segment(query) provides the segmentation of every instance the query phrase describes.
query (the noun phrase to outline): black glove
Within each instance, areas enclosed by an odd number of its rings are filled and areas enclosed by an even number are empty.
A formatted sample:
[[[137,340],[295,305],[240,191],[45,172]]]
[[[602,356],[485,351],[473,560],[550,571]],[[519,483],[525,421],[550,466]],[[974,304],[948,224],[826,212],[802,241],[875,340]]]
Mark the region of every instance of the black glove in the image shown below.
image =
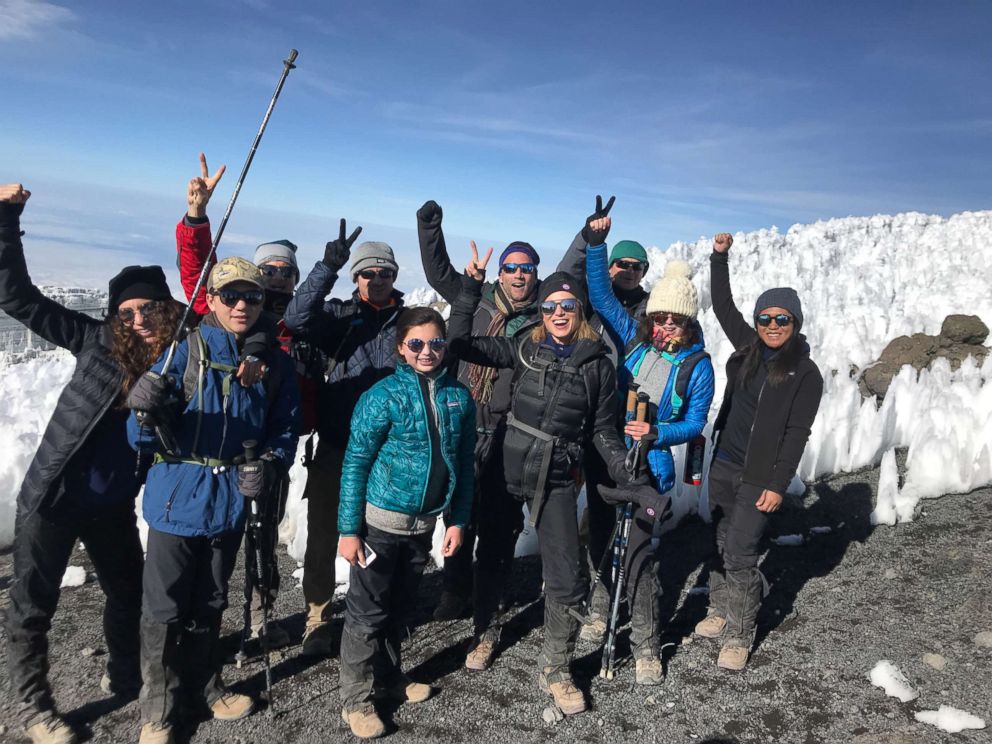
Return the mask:
[[[175,398],[175,390],[170,378],[149,370],[138,379],[127,396],[126,404],[129,409],[151,413],[157,412],[167,408]]]
[[[340,221],[340,229],[338,239],[327,243],[324,251],[323,263],[334,272],[338,272],[348,261],[350,254],[350,248],[362,231],[361,225],[355,229],[350,236],[346,238],[346,221],[343,217]]]
[[[592,221],[608,216],[609,213],[615,201],[615,196],[611,196],[607,204],[604,209],[602,202],[602,197],[597,195],[595,212],[587,218],[585,225],[581,232],[582,237],[586,241],[587,245],[594,246],[604,244],[609,232],[608,226],[605,230],[592,230],[591,225]]]
[[[238,466],[237,479],[237,487],[242,496],[249,499],[264,499],[270,492],[279,475],[279,468],[273,460],[265,457],[249,463],[244,463]]]
[[[418,221],[429,223],[436,222],[440,223],[443,217],[442,207],[433,200],[429,200],[418,210],[417,215]]]
[[[641,507],[647,515],[653,518],[661,518],[669,508],[671,499],[666,495],[660,494],[650,483],[644,484],[638,483],[627,486],[614,488],[600,485],[598,491],[601,498],[606,504],[617,505],[628,503],[632,503]],[[640,477],[646,479],[646,476]]]

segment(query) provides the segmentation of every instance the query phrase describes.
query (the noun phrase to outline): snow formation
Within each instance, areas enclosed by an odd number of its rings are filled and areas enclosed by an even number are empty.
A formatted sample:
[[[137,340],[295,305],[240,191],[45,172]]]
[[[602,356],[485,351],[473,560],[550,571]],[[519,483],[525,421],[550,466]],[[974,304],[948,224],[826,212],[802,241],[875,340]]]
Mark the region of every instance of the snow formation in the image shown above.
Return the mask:
[[[957,733],[966,729],[984,729],[986,725],[984,720],[978,717],[950,706],[941,704],[936,711],[928,710],[915,713],[916,720],[932,725],[950,733]]]
[[[919,695],[899,669],[891,661],[883,660],[878,662],[868,675],[872,684],[883,689],[886,695],[897,698],[903,703],[915,700]]]

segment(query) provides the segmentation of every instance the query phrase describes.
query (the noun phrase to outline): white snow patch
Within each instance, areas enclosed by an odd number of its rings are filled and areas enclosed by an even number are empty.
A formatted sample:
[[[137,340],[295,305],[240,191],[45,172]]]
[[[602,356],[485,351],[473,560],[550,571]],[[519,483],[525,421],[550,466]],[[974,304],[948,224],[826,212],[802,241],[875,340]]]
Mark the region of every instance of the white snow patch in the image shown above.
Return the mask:
[[[66,570],[61,581],[60,587],[62,588],[83,586],[86,582],[87,575],[85,568],[81,566],[69,565]]]
[[[883,688],[886,695],[896,698],[905,703],[916,699],[919,695],[899,669],[890,661],[881,659],[869,673],[869,678],[873,685]]]
[[[966,729],[983,729],[987,726],[983,719],[966,712],[947,705],[940,705],[937,711],[929,710],[915,712],[915,719],[921,722],[929,724],[950,733],[957,733]]]

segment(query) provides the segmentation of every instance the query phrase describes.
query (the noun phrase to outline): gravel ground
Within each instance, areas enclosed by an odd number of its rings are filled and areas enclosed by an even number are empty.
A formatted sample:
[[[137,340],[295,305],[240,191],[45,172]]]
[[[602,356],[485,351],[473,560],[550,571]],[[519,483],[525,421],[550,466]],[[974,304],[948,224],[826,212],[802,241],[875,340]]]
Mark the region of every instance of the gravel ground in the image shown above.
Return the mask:
[[[405,665],[415,679],[434,683],[441,692],[425,704],[386,710],[392,740],[415,742],[543,741],[776,742],[849,742],[886,744],[989,741],[989,730],[948,734],[914,720],[914,712],[948,704],[983,718],[992,726],[992,650],[973,642],[977,633],[992,630],[992,571],[992,488],[928,501],[914,523],[872,530],[868,519],[879,472],[869,470],[828,479],[811,486],[803,500],[791,500],[773,520],[768,536],[804,534],[803,546],[769,545],[762,567],[773,587],[759,618],[758,646],[746,671],[738,675],[715,668],[716,642],[685,638],[705,611],[705,594],[687,592],[707,580],[700,568],[708,546],[708,527],[692,519],[662,538],[664,640],[667,681],[658,688],[634,688],[632,664],[624,664],[613,682],[598,679],[599,650],[579,645],[576,679],[592,701],[591,711],[552,725],[542,719],[547,699],[537,690],[535,662],[541,643],[540,567],[535,558],[516,561],[512,601],[497,662],[489,672],[472,673],[461,667],[471,632],[470,621],[426,622],[440,585],[437,572],[425,576],[419,613],[423,622],[405,647]],[[52,683],[61,708],[80,733],[94,741],[135,741],[139,726],[137,703],[108,698],[97,687],[104,661],[100,621],[102,593],[93,581],[64,593],[52,632]],[[351,739],[339,716],[336,662],[303,659],[295,646],[274,654],[275,717],[263,710],[240,722],[192,721],[183,725],[180,742],[325,742]],[[870,685],[867,674],[881,658],[894,662],[922,694],[906,705]],[[285,585],[277,610],[297,639],[303,630],[302,593],[288,576],[296,565],[283,554]],[[258,694],[263,686],[263,666],[256,660],[240,670],[228,666],[225,677],[238,689]],[[5,692],[0,714],[0,742],[15,742],[20,734]],[[10,554],[0,555],[0,587],[5,605],[11,574]],[[227,643],[235,647],[240,608],[226,614]],[[939,654],[946,663],[940,670],[923,661],[924,654]],[[831,526],[829,534],[810,534],[810,527]],[[84,553],[77,552],[73,561],[86,563]],[[621,653],[627,649],[625,629],[621,637]]]

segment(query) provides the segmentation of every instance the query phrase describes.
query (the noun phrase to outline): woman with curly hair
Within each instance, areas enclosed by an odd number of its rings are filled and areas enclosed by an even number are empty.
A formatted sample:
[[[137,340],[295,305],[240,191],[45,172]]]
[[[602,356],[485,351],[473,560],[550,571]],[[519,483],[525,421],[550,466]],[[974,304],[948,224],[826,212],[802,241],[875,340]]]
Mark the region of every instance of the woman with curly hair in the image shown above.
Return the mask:
[[[41,293],[28,274],[21,241],[20,216],[31,193],[18,184],[0,185],[0,309],[46,340],[69,351],[77,358],[73,376],[62,393],[18,494],[14,544],[14,574],[7,620],[8,658],[12,693],[28,736],[34,742],[61,744],[77,740],[71,728],[58,716],[48,679],[48,633],[59,597],[61,581],[77,538],[85,545],[106,598],[103,621],[109,659],[100,686],[107,694],[135,696],[140,688],[139,639],[143,555],[136,522],[134,503],[140,487],[134,454],[126,438],[127,393],[168,344],[183,307],[173,300],[160,266],[128,266],[110,280],[108,315],[103,321],[64,307]]]

